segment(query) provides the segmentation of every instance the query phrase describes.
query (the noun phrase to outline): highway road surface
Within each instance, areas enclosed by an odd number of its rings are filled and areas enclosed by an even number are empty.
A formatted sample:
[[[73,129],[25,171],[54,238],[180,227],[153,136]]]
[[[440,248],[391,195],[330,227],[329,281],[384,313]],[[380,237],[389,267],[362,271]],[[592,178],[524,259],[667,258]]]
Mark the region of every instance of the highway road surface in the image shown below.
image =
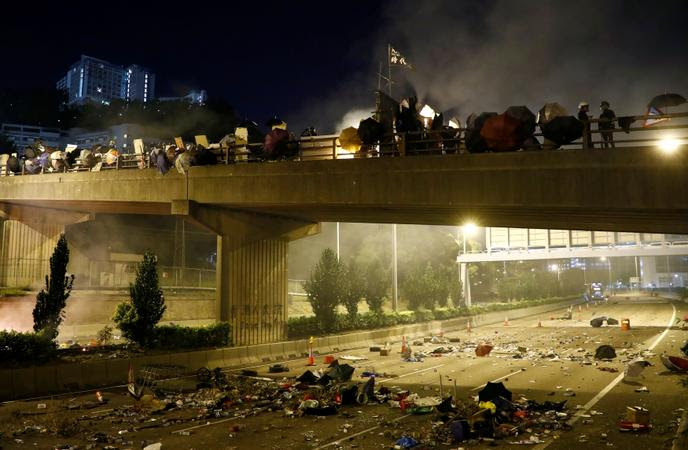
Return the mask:
[[[409,342],[413,350],[429,352],[440,346],[454,346],[456,351],[440,356],[428,356],[421,362],[404,362],[399,355],[400,343],[392,343],[390,356],[382,356],[366,348],[337,354],[365,357],[363,361],[347,363],[355,366],[354,380],[366,381],[359,376],[364,371],[378,372],[377,383],[405,388],[422,396],[453,395],[461,401],[471,402],[487,381],[502,381],[515,396],[540,401],[567,401],[569,430],[540,435],[544,442],[530,447],[540,449],[670,449],[682,408],[688,408],[688,388],[681,384],[688,376],[670,373],[662,366],[658,356],[663,353],[676,354],[688,337],[688,333],[675,323],[688,313],[688,304],[667,299],[644,297],[615,297],[606,304],[573,309],[572,320],[562,320],[565,310],[503,323],[446,334],[453,342],[442,344]],[[393,448],[395,441],[404,434],[421,436],[431,428],[432,416],[414,416],[384,405],[343,407],[338,415],[321,418],[310,416],[291,418],[280,412],[263,412],[254,416],[192,419],[188,414],[175,422],[171,413],[151,415],[150,428],[131,426],[121,414],[113,415],[113,410],[125,406],[136,412],[140,406],[120,389],[105,392],[110,403],[90,410],[65,411],[66,404],[92,399],[93,393],[41,400],[7,403],[0,407],[0,447],[5,448],[52,448],[64,444],[102,448],[107,444],[93,442],[96,431],[112,437],[120,442],[109,444],[119,448],[141,448],[143,444],[162,442],[162,448],[199,449],[281,449],[337,448],[378,449]],[[637,434],[619,432],[617,422],[625,417],[626,406],[643,406],[650,411],[653,431]],[[648,367],[638,380],[623,380],[623,372],[627,361],[643,354],[654,366]],[[513,447],[508,441],[527,439],[530,435],[525,432],[516,439],[446,445],[438,442],[435,448],[474,448]],[[79,418],[79,433],[69,437],[55,436],[49,429],[71,414]],[[625,331],[619,326],[590,327],[589,320],[601,316],[630,320],[631,330]],[[618,356],[611,362],[596,361],[591,355],[602,344],[614,346]],[[12,433],[28,424],[46,424],[49,431],[30,433],[13,438]],[[490,356],[479,358],[472,351],[477,342],[489,342],[495,346]],[[307,369],[305,358],[284,363],[290,368],[289,376],[297,376]],[[269,364],[250,367],[261,376],[276,376],[268,373]],[[323,356],[317,356],[315,369],[326,368]],[[227,373],[239,373],[239,368],[230,368]],[[46,407],[39,410],[37,403],[45,403]],[[644,387],[648,392],[635,392]]]

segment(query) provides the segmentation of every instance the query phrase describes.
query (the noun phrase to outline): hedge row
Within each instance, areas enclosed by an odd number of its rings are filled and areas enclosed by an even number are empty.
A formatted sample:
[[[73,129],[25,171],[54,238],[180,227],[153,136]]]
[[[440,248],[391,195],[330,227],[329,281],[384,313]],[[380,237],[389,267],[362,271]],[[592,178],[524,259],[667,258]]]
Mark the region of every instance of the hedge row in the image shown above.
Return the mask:
[[[148,348],[167,349],[185,349],[209,347],[225,347],[231,345],[231,327],[229,323],[225,322],[220,322],[206,326],[194,327],[181,326],[172,324],[168,325],[157,325],[154,330],[155,336]]]
[[[55,342],[49,337],[39,333],[10,331],[0,331],[0,361],[3,363],[19,363],[24,362],[43,363],[55,357],[57,349]]]
[[[378,314],[370,312],[361,314],[351,317],[345,314],[337,314],[336,318],[330,333],[336,333],[361,330],[366,330],[438,320],[442,320],[490,312],[524,308],[559,302],[576,298],[576,296],[562,297],[506,303],[493,303],[469,307],[453,308],[440,308],[432,310],[393,312]],[[314,316],[309,317],[299,317],[289,318],[287,325],[287,338],[292,339],[297,339],[328,334],[319,329],[318,324]]]

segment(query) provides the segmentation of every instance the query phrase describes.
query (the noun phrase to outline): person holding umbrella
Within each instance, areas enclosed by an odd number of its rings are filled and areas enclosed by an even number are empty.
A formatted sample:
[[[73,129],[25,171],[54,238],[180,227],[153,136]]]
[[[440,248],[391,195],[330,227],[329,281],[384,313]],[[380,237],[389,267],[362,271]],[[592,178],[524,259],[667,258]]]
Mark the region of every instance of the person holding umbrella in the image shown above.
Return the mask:
[[[603,138],[602,148],[615,148],[614,138],[612,130],[615,128],[614,123],[616,119],[614,111],[610,109],[610,104],[606,101],[602,101],[600,105],[601,112],[599,119],[598,129],[601,130],[602,140]]]
[[[583,101],[578,104],[578,119],[583,123],[584,127],[583,135],[584,137],[584,148],[594,148],[592,141],[589,113],[589,104]]]

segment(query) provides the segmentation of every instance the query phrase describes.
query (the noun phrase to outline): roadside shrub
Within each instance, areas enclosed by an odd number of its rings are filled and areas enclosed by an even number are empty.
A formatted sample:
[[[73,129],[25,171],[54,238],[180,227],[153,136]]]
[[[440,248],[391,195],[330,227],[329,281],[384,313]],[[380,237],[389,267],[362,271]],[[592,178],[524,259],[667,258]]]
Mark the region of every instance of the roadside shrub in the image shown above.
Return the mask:
[[[38,293],[33,311],[34,331],[41,332],[52,339],[57,339],[58,329],[64,318],[64,309],[66,305],[66,301],[70,295],[74,280],[74,275],[67,275],[66,271],[69,260],[69,251],[65,235],[61,234],[50,260],[50,275],[45,277],[45,288]]]
[[[222,347],[229,346],[231,342],[231,327],[229,323],[225,322],[219,322],[208,326],[193,327],[181,326],[173,324],[156,326],[153,331],[153,337],[150,342],[149,348],[172,349],[201,348],[204,347]]]
[[[56,344],[50,334],[42,333],[25,333],[13,331],[0,331],[0,360],[4,363],[14,363],[21,362],[40,363],[45,362],[55,357],[57,349]]]
[[[342,266],[338,260],[334,251],[328,248],[324,250],[309,279],[303,285],[305,291],[307,295],[318,324],[318,329],[322,332],[330,332],[335,331],[337,314],[336,309],[342,298],[342,291],[343,279]]]
[[[408,311],[383,313],[368,312],[352,317],[347,314],[337,314],[335,321],[336,325],[330,333],[363,330],[425,322],[433,320],[445,320],[453,318],[495,311],[501,311],[529,307],[570,300],[578,297],[572,296],[570,297],[558,297],[518,302],[485,304],[468,307],[452,308],[448,307],[431,310]],[[320,330],[317,319],[312,317],[299,317],[289,318],[287,322],[287,338],[292,339],[297,339],[320,335],[329,334]]]
[[[118,305],[113,320],[121,331],[124,337],[143,346],[149,345],[154,336],[154,329],[166,310],[163,293],[159,286],[156,256],[148,250],[137,267],[135,284],[130,284],[130,300]]]

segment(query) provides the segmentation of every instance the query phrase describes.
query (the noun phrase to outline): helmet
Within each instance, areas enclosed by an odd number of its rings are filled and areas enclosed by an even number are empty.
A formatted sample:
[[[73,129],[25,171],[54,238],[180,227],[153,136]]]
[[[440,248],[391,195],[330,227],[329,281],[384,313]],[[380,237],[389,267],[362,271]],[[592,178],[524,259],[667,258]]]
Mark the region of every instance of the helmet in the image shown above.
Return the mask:
[[[588,102],[585,102],[583,101],[578,104],[578,109],[580,109],[584,107],[588,107],[589,106]]]
[[[610,106],[609,102],[607,101],[602,101],[600,105],[601,108],[605,107],[609,108]]]

